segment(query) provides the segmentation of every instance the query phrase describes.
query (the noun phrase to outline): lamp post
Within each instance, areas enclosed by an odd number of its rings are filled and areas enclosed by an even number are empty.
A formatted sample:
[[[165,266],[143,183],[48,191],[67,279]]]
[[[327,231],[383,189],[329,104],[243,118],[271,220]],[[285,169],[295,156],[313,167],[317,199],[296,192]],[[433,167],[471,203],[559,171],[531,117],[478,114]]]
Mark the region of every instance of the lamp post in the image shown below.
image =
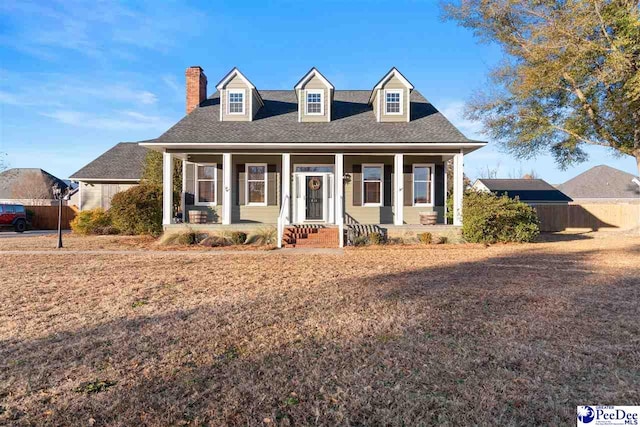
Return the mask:
[[[54,197],[58,200],[58,240],[56,248],[58,249],[63,248],[62,237],[61,223],[62,215],[62,204],[63,196],[62,198],[63,192],[57,183],[52,187]]]

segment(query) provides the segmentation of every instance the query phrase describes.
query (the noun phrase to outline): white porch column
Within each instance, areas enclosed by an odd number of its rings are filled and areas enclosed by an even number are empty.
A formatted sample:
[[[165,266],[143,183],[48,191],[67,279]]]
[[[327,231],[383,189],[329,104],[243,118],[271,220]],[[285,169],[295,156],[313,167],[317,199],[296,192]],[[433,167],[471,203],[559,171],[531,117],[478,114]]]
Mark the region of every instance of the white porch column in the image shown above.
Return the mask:
[[[394,190],[395,194],[394,199],[395,206],[394,207],[394,225],[403,225],[404,190],[403,185],[404,187],[404,158],[403,154],[395,154],[394,161],[394,177],[395,181]]]
[[[186,179],[186,175],[187,161],[182,159],[182,182],[181,199],[182,221],[183,223],[187,223],[186,197],[186,190],[187,186]]]
[[[291,157],[290,153],[282,153],[282,167],[281,184],[282,188],[281,192],[282,196],[282,201],[280,202],[285,204],[282,207],[284,215],[284,224],[291,224],[291,215],[290,211],[291,207]]]
[[[223,184],[222,207],[222,224],[227,225],[231,224],[231,216],[232,208],[231,204],[232,174],[232,158],[231,153],[223,153],[223,162],[222,166],[223,170]]]
[[[335,185],[334,194],[335,216],[335,222],[339,227],[339,247],[344,247],[344,231],[343,233],[344,218],[344,154],[339,153],[335,154],[334,181]]]
[[[444,160],[443,164],[444,172],[444,225],[448,224],[447,214],[448,214],[447,208],[448,194],[448,180],[447,175],[448,177],[447,169],[448,161]]]
[[[454,158],[453,172],[454,176],[453,199],[453,224],[457,226],[462,226],[462,205],[464,189],[463,170],[463,155],[462,151],[460,153],[455,155]]]
[[[173,158],[172,154],[165,151],[163,154],[163,225],[170,225],[173,217]]]

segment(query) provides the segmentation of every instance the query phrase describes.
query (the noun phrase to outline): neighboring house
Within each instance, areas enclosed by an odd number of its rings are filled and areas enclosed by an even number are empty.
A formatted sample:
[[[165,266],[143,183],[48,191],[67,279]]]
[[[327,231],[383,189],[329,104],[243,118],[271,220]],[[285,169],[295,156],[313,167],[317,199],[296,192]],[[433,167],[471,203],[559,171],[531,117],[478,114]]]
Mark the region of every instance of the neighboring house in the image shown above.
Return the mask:
[[[625,202],[640,203],[640,186],[632,181],[636,176],[605,165],[598,165],[582,173],[562,184],[558,186],[561,191],[568,195],[576,202],[604,202],[608,203]]]
[[[64,181],[39,168],[13,168],[0,173],[0,202],[19,203],[26,205],[51,205],[54,201],[53,187],[57,185],[62,191],[66,191],[67,185]]]
[[[279,235],[287,224],[301,224],[343,230],[346,223],[389,227],[418,227],[420,212],[437,212],[439,224],[444,224],[446,192],[445,162],[453,161],[454,225],[462,224],[463,156],[483,146],[487,143],[468,139],[416,90],[412,84],[394,67],[369,90],[339,90],[314,67],[289,90],[260,90],[235,67],[216,84],[216,91],[207,99],[207,77],[198,66],[186,69],[186,116],[158,138],[140,142],[141,146],[164,152],[164,227],[171,228],[179,213],[173,212],[171,164],[174,158],[183,160],[183,196],[180,204],[187,213],[194,210],[206,211],[212,228],[261,226],[265,224],[278,225]],[[342,244],[344,232],[337,239]]]
[[[495,193],[500,196],[505,194],[512,198],[517,197],[519,200],[528,204],[566,204],[571,202],[571,198],[553,186],[541,179],[526,179],[477,179],[473,184],[472,188],[478,191],[483,191]]]
[[[142,175],[145,157],[148,150],[136,143],[119,143],[72,175],[70,179],[79,183],[78,192],[72,196],[72,201],[81,210],[87,210],[97,208],[109,209],[112,197],[117,193],[138,184]]]

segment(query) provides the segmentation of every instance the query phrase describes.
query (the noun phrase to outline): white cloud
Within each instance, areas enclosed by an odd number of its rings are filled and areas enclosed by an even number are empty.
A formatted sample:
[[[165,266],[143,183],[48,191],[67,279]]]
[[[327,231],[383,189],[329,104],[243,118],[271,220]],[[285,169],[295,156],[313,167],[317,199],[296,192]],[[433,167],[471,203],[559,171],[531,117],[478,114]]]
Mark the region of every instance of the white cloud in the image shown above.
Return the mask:
[[[470,120],[464,117],[464,113],[465,105],[464,101],[456,100],[441,103],[441,108],[438,110],[457,127],[467,138],[474,139],[478,139],[482,140],[486,138],[482,133],[482,124],[479,122]]]
[[[165,130],[173,123],[168,119],[157,116],[152,116],[132,111],[121,111],[115,112],[109,115],[102,115],[78,111],[68,110],[57,110],[46,113],[42,113],[43,116],[48,117],[69,126],[114,131],[137,130]]]
[[[23,0],[16,2],[0,2],[0,13],[13,25],[6,25],[7,30],[0,38],[0,43],[10,48],[48,60],[64,57],[62,50],[71,50],[100,61],[109,61],[109,55],[135,57],[133,50],[144,49],[168,52],[179,43],[179,37],[199,32],[205,20],[204,16],[180,2],[174,3],[163,2],[161,8],[154,2],[138,4],[134,10],[117,1],[87,2],[72,0],[52,0],[48,2],[39,2]]]

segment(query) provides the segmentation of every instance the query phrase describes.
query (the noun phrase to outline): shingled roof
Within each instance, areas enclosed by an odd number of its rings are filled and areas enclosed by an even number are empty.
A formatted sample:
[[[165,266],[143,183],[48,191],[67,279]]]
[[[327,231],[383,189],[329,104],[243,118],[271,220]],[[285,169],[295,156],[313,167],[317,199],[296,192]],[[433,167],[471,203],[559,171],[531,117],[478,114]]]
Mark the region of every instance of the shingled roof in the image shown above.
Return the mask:
[[[252,122],[221,122],[219,113],[220,103],[219,92],[215,93],[199,107],[195,109],[157,139],[145,141],[141,143],[253,143],[272,142],[295,143],[299,142],[316,143],[328,142],[343,143],[457,143],[482,142],[468,139],[416,90],[411,93],[411,121],[401,123],[377,123],[372,107],[368,105],[370,90],[335,90],[332,108],[332,118],[331,122],[315,123],[298,123],[297,103],[295,92],[291,90],[261,90],[260,93],[265,104],[259,111]]]
[[[565,194],[542,179],[478,179],[488,190],[499,195],[507,194],[510,197],[518,197],[520,201],[527,202],[569,202],[573,200]]]
[[[43,195],[48,194],[49,199],[53,197],[52,187],[57,184],[60,189],[65,189],[69,186],[62,180],[39,168],[12,168],[0,173],[0,199],[10,199],[31,198],[18,193],[25,192],[24,187],[27,184],[31,189],[26,193]],[[31,188],[34,185],[39,188]]]
[[[634,175],[622,171],[605,165],[598,165],[582,173],[562,184],[557,187],[574,199],[579,198],[590,199],[588,198],[621,199],[640,199],[640,187],[636,184],[632,182]]]
[[[102,180],[107,181],[112,180],[116,181],[121,180],[139,180],[142,175],[144,164],[144,160],[148,150],[136,143],[119,143],[113,147],[72,175],[70,179],[77,180]]]

